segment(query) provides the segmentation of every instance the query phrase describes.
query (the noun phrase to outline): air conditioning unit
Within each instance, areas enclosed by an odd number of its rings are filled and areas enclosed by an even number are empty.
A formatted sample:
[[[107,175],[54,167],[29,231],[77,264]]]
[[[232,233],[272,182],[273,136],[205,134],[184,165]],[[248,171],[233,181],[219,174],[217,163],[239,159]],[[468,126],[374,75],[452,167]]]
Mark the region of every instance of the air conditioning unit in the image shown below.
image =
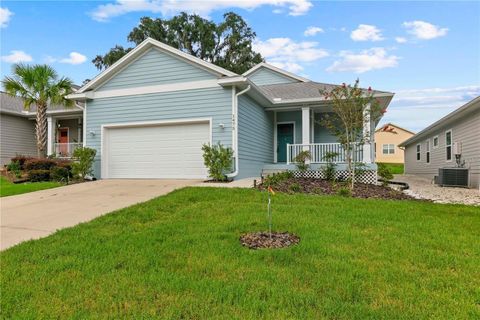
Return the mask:
[[[439,174],[437,180],[436,178],[436,183],[442,186],[464,187],[468,187],[469,170],[466,168],[439,168]]]

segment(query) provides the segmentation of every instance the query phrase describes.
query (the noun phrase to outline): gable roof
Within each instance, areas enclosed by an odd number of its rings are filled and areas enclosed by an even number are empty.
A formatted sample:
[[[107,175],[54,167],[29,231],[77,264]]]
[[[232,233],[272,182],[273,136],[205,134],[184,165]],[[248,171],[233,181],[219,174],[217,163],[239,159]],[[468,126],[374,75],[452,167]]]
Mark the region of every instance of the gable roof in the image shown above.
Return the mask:
[[[304,82],[309,82],[310,80],[287,71],[274,66],[265,62],[263,62],[256,65],[250,69],[243,73],[243,76],[247,76],[251,75],[255,72],[261,68],[265,68],[297,81]]]
[[[393,127],[404,131],[413,135],[415,133],[411,131],[401,127],[395,124],[391,123],[386,123],[386,124],[377,129],[375,132],[381,132],[379,131],[389,132],[389,130],[386,130],[390,127]]]
[[[463,116],[475,111],[480,111],[480,95],[464,105],[458,108],[419,132],[412,137],[398,145],[403,147],[415,142],[421,139],[439,127],[447,125],[457,120]]]
[[[237,76],[237,74],[220,67],[189,54],[156,40],[148,38],[112,65],[103,71],[77,91],[77,93],[82,93],[88,90],[94,89],[109,79],[115,74],[128,65],[138,57],[151,48],[154,47],[164,52],[178,57],[183,60],[196,65],[201,68],[220,76],[226,76],[228,77]]]

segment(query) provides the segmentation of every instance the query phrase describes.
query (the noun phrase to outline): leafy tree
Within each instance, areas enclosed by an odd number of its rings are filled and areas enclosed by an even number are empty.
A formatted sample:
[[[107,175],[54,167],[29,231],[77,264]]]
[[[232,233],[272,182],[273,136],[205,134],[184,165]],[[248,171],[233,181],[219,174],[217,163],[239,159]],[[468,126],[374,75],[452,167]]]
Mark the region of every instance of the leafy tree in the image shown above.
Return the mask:
[[[380,106],[371,89],[366,90],[359,87],[359,82],[358,78],[353,86],[344,84],[336,87],[330,91],[320,91],[324,96],[326,100],[331,100],[333,112],[325,117],[321,122],[324,125],[335,135],[342,146],[345,153],[348,169],[351,191],[354,187],[356,167],[354,154],[357,149],[369,141],[371,134],[370,130],[365,130],[367,124],[371,121],[376,121],[384,111],[380,109]]]
[[[37,149],[38,157],[46,157],[47,133],[47,113],[48,105],[53,104],[58,104],[68,106],[73,106],[73,101],[65,99],[65,96],[73,92],[72,86],[72,82],[69,78],[63,77],[59,79],[56,71],[51,67],[47,65],[32,65],[16,64],[13,68],[13,76],[6,76],[3,81],[3,85],[6,93],[12,96],[17,96],[23,99],[24,103],[25,109],[29,110],[32,105],[36,106],[36,131]]]
[[[213,178],[216,181],[225,181],[227,178],[225,173],[231,170],[232,166],[232,162],[233,152],[231,148],[225,147],[220,143],[216,145],[204,144],[202,147],[204,162],[205,166],[208,168],[209,176]]]
[[[223,21],[218,24],[194,14],[183,13],[168,19],[144,17],[140,19],[140,24],[131,31],[127,39],[137,45],[149,37],[158,40],[201,59],[205,60],[236,73],[241,74],[264,60],[260,54],[253,51],[252,43],[256,36],[255,32],[250,28],[242,17],[232,12],[225,13]],[[92,61],[99,70],[109,67],[134,48],[126,48],[117,45],[104,55],[98,55]]]
[[[72,172],[75,177],[80,176],[83,180],[87,175],[91,175],[93,172],[93,167],[94,159],[96,154],[96,150],[91,148],[85,147],[80,147],[75,149],[73,153],[73,157],[76,161],[72,163]]]

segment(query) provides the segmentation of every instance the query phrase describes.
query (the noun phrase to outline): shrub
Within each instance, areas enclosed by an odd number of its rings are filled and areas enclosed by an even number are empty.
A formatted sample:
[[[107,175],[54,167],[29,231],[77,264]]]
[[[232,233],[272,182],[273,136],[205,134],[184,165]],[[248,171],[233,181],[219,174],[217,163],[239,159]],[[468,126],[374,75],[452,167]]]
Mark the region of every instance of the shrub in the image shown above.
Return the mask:
[[[308,162],[306,161],[311,159],[311,155],[310,151],[302,151],[298,153],[293,160],[295,162],[297,169],[298,170],[303,173],[307,171],[309,168],[309,164],[305,163]]]
[[[24,169],[28,171],[35,170],[49,170],[53,167],[57,165],[55,161],[50,159],[45,159],[33,158],[28,160],[27,160],[24,165]]]
[[[11,172],[16,176],[14,177],[20,178],[21,176],[21,167],[19,162],[17,161],[11,161],[7,166],[7,170]]]
[[[349,188],[345,187],[342,187],[337,190],[337,195],[345,197],[351,197],[352,193],[351,195],[351,190]]]
[[[64,168],[68,171],[70,179],[72,176],[73,178],[72,167],[72,162],[68,160],[57,160],[56,162],[56,166],[62,168]]]
[[[322,169],[323,174],[325,178],[325,180],[330,181],[334,181],[335,179],[335,175],[337,163],[334,163],[334,160],[339,154],[335,152],[328,152],[324,155],[323,160],[326,161],[326,164]]]
[[[227,178],[225,174],[232,169],[232,162],[233,152],[231,148],[225,148],[220,142],[216,145],[205,144],[202,146],[204,165],[208,168],[209,176],[216,181],[225,181]]]
[[[393,175],[389,168],[385,164],[381,163],[378,163],[377,165],[378,167],[377,172],[378,176],[383,180],[382,184],[387,185],[389,180],[393,179]]]
[[[292,183],[289,187],[289,190],[294,193],[297,193],[301,191],[302,189],[300,185],[297,183],[296,182]]]
[[[11,162],[18,162],[20,166],[20,170],[24,170],[25,169],[24,166],[26,161],[33,159],[32,157],[20,155],[18,155],[11,159]]]
[[[323,193],[322,189],[318,187],[314,187],[312,191],[313,193],[318,195],[323,194]]]
[[[293,178],[293,173],[289,171],[285,171],[285,172],[276,173],[268,176],[264,179],[263,184],[268,187],[268,186],[272,186],[272,187],[276,186],[280,183],[290,179]]]
[[[73,157],[77,160],[71,164],[72,168],[72,172],[75,177],[81,177],[83,180],[87,175],[91,175],[93,172],[93,168],[92,168],[94,160],[96,154],[96,150],[91,148],[85,147],[80,147],[75,149],[73,153]]]
[[[69,170],[65,167],[64,167],[56,166],[58,167],[53,167],[50,171],[50,178],[55,181],[66,182],[68,182],[70,175],[70,174]]]
[[[31,182],[49,181],[50,179],[50,171],[48,170],[43,170],[39,169],[41,170],[30,170],[28,173],[28,177]]]

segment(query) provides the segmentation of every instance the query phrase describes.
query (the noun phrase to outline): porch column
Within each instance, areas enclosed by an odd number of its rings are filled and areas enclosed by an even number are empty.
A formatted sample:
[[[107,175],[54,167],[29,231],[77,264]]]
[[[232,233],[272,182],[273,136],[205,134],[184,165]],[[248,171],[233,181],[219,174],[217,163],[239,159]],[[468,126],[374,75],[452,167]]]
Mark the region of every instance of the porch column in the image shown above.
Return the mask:
[[[364,117],[363,132],[365,137],[367,137],[363,146],[363,162],[366,163],[372,163],[372,158],[371,151],[372,149],[371,144],[372,138],[370,137],[371,131],[371,124],[370,109],[370,105],[367,105],[366,109],[365,107]]]
[[[302,144],[310,144],[310,107],[302,107]]]
[[[47,155],[52,155],[54,151],[55,128],[55,120],[52,116],[48,116],[47,119]]]

